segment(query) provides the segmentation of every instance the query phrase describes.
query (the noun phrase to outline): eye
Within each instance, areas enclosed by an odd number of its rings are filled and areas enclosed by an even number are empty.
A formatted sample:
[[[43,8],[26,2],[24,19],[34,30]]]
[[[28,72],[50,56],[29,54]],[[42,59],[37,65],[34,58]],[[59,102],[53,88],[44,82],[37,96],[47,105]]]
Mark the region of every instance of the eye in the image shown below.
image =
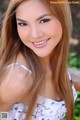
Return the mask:
[[[41,23],[45,23],[50,21],[52,19],[43,19],[39,22]]]
[[[26,26],[28,24],[24,23],[18,23],[19,26]]]

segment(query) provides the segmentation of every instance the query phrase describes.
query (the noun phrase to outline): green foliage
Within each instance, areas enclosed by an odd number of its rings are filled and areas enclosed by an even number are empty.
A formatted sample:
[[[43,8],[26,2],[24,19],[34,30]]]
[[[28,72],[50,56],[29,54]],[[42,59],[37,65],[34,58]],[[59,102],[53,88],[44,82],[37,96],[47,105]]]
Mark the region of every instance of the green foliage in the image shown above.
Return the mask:
[[[77,98],[75,104],[74,116],[74,120],[80,120],[80,92],[78,92]]]
[[[66,116],[65,116],[63,120],[66,120]]]
[[[73,52],[69,54],[68,63],[69,67],[73,67],[77,69],[80,69],[80,58],[75,57],[77,56],[77,53],[75,52]]]
[[[75,52],[73,52],[69,54],[68,62],[68,66],[71,67],[78,69],[80,69],[80,58],[75,57],[77,56],[77,53]],[[80,92],[77,92],[78,96],[77,94],[77,97],[75,104],[74,115],[74,120],[80,120]]]

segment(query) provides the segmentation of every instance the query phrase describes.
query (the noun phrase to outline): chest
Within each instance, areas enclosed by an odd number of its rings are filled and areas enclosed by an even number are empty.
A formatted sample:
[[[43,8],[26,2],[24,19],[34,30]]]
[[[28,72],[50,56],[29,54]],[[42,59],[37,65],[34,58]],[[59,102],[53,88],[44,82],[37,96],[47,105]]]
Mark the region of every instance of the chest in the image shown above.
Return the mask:
[[[39,96],[37,103],[35,107],[35,109],[32,115],[32,119],[30,120],[59,120],[64,118],[66,114],[66,109],[65,102],[63,101],[58,102],[50,99]],[[19,119],[20,114],[24,108],[25,107],[23,103],[18,103],[20,104],[15,104],[12,108],[10,112],[9,110],[9,120],[13,120],[13,118],[17,120],[20,120],[25,119],[26,114],[27,112],[28,106],[26,106],[26,111],[23,112],[21,116],[21,119]]]
[[[60,100],[60,99],[54,88],[54,86],[51,80],[49,79],[47,79],[45,84],[41,90],[40,92],[40,96],[41,96],[52,99],[53,100]]]

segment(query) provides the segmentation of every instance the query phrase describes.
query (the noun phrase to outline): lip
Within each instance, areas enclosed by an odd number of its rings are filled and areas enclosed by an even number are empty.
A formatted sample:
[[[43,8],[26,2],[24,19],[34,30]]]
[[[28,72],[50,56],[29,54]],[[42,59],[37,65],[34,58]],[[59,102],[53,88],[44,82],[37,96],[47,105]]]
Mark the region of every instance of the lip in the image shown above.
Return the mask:
[[[46,46],[47,42],[51,39],[49,38],[47,39],[35,42],[31,42],[33,43],[34,47],[38,48],[42,48]]]

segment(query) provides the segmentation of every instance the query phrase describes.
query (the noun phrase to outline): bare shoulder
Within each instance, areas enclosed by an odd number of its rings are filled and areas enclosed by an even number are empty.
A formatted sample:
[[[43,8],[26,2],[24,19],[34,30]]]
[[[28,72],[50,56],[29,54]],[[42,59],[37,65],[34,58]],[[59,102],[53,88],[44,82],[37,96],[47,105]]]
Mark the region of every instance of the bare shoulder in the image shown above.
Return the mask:
[[[23,55],[22,55],[20,52],[17,56],[16,62],[22,64],[23,64],[23,65],[28,67],[28,64],[27,64],[25,59]]]
[[[0,86],[0,95],[1,99],[3,102],[4,103],[9,104],[13,104],[19,102],[23,99],[25,95],[27,95],[28,92],[32,84],[32,77],[30,73],[26,70],[21,67],[19,67],[15,65],[16,66],[13,66],[7,69],[7,70],[5,74],[5,78],[4,76],[3,81],[1,85]],[[25,60],[21,54],[20,53],[17,59],[17,63],[19,63],[25,66],[27,66]]]

